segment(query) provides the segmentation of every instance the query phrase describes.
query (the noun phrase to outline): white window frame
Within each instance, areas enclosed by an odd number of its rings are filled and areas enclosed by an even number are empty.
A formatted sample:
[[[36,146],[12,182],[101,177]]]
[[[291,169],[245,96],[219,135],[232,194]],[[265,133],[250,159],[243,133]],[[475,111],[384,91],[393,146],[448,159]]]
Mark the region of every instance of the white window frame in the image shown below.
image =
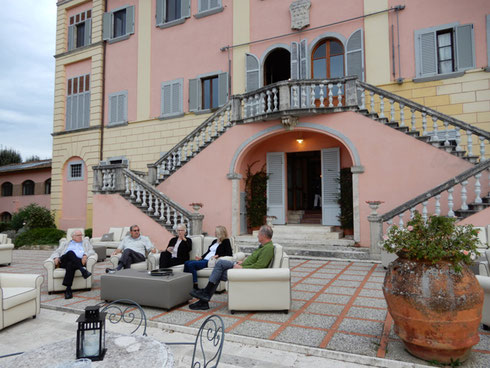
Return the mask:
[[[119,7],[112,10],[103,14],[103,40],[109,43],[113,43],[129,39],[130,35],[135,34],[135,6],[126,5],[126,6]],[[126,33],[117,37],[114,37],[114,14],[122,10],[126,10]]]
[[[198,0],[198,13],[194,14],[195,19],[196,18],[200,18],[215,14],[222,12],[223,12],[224,9],[222,5],[222,0]],[[213,7],[211,7],[213,1],[216,1],[216,5]]]
[[[113,125],[119,125],[124,124],[128,122],[127,112],[128,108],[128,90],[123,90],[125,91],[121,91],[113,93],[108,96],[108,125],[112,126]],[[116,114],[115,118],[113,115],[113,104],[116,100],[116,108],[115,106]],[[122,107],[119,105],[122,104]],[[119,111],[121,112],[119,115]]]
[[[229,76],[227,72],[217,71],[219,72],[214,72],[202,74],[199,75],[194,79],[189,80],[189,111],[197,113],[207,113],[218,109],[225,104],[230,98],[229,93]],[[226,101],[220,104],[218,101],[218,108],[204,109],[202,107],[202,80],[207,79],[211,77],[218,77],[218,99],[219,101],[220,91],[221,93],[220,84],[220,75],[224,76],[221,78],[226,78]],[[197,95],[193,97],[197,98],[197,109],[191,109],[191,83],[197,83]]]
[[[71,18],[74,18],[74,23],[68,25],[68,41],[67,50],[69,51],[73,50],[90,45],[92,43],[91,38],[92,9],[87,10],[69,17],[69,22]],[[83,23],[85,23],[84,38],[84,44],[78,47],[76,46],[77,40],[77,33],[76,31],[78,26]],[[82,14],[84,14],[86,18],[82,21],[76,22],[76,16],[82,17]],[[88,13],[90,10],[90,17],[88,17]]]
[[[166,15],[165,17],[165,13],[166,5],[168,0],[156,0],[156,26],[160,28],[168,28],[176,25],[183,24],[190,15],[191,0],[181,0],[181,14],[180,18],[170,21],[165,21]]]
[[[84,169],[85,169],[83,160],[82,162],[80,159],[79,161],[75,161],[69,162],[68,167],[67,177],[67,181],[83,181],[85,176],[84,173]],[[79,177],[73,177],[72,174],[72,166],[76,166],[74,165],[81,165],[81,176]]]
[[[180,116],[184,115],[183,108],[183,89],[184,79],[180,78],[170,81],[166,81],[161,83],[161,111],[160,118],[171,118]],[[166,96],[164,92],[165,88],[170,87],[170,95],[167,97],[169,98],[170,110],[169,112],[165,112],[166,104],[165,105]],[[174,97],[175,97],[173,88],[178,88],[178,106],[177,110],[173,109],[175,105]]]

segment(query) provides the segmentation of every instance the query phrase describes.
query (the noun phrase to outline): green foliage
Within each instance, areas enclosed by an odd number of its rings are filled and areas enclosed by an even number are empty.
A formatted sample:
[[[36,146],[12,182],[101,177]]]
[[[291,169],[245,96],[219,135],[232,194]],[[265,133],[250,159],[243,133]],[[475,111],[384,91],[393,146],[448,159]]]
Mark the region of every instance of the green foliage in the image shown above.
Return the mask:
[[[340,170],[339,185],[340,183],[340,194],[338,199],[338,203],[340,206],[340,214],[338,218],[341,224],[341,227],[345,229],[353,229],[353,204],[352,181],[352,174],[350,168],[345,168]]]
[[[408,222],[407,227],[399,227],[395,225],[389,228],[388,232],[383,239],[383,246],[388,252],[397,254],[402,257],[414,260],[423,260],[435,263],[442,261],[448,261],[452,263],[455,270],[459,272],[461,268],[460,262],[471,264],[478,254],[477,248],[480,243],[478,236],[478,230],[474,229],[472,225],[467,225],[461,226],[455,225],[456,219],[439,216],[430,216],[425,222],[420,213],[415,212],[414,218]]]
[[[27,158],[26,158],[24,162],[30,162],[39,161],[41,160],[39,156],[35,155],[33,155],[31,156]]]
[[[11,227],[11,222],[0,222],[0,233],[4,231],[9,230],[13,227]]]
[[[0,146],[0,166],[11,164],[21,163],[22,159],[20,153],[18,152],[13,149],[7,148],[1,148]]]
[[[247,169],[245,181],[246,205],[248,225],[251,227],[256,227],[264,224],[264,219],[267,213],[267,181],[269,177],[266,171],[266,165],[264,164],[260,170],[252,174],[252,166],[259,161],[256,161],[246,167]]]
[[[84,233],[84,237],[87,237],[92,238],[92,232],[93,232],[92,228],[87,228],[89,229],[85,229]]]
[[[12,217],[11,224],[13,229],[18,230],[25,225],[28,229],[41,228],[55,228],[54,215],[47,209],[34,203],[22,208],[16,213]]]
[[[34,228],[26,231],[20,234],[14,239],[14,243],[15,247],[19,247],[25,245],[35,245],[54,244],[58,244],[59,240],[67,235],[65,231],[54,228]]]

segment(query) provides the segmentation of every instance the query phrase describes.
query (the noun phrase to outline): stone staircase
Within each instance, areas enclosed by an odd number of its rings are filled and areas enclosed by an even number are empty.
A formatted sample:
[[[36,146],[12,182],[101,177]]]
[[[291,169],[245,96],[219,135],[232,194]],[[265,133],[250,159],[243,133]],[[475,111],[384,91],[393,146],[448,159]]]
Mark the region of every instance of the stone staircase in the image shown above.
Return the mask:
[[[369,250],[365,248],[356,247],[353,240],[342,238],[342,232],[336,231],[332,226],[326,226],[306,224],[290,224],[286,225],[274,225],[273,228],[274,233],[273,238],[273,242],[279,243],[284,247],[287,254],[293,257],[310,257],[331,258],[354,259],[369,259]],[[252,235],[243,235],[235,237],[235,243],[242,252],[250,253],[258,247],[257,231],[254,231]]]

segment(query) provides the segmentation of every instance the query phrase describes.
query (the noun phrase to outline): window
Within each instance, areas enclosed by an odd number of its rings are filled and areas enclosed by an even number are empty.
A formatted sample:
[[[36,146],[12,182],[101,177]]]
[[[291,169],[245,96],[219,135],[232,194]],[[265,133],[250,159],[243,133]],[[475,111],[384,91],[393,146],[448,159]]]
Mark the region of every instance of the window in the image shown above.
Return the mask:
[[[161,86],[161,117],[173,117],[178,116],[183,114],[183,79],[178,79],[173,81],[163,82]]]
[[[122,91],[109,95],[109,125],[116,124],[126,123],[128,121],[127,114],[127,99],[128,91]]]
[[[44,194],[51,194],[51,179],[47,179],[44,184]]]
[[[91,10],[88,10],[75,15],[69,18],[68,37],[68,51],[81,47],[89,45],[91,42]]]
[[[13,194],[13,187],[12,183],[8,182],[6,182],[2,184],[1,189],[1,195],[4,197],[8,196],[12,196]]]
[[[0,216],[0,222],[7,223],[5,222],[10,222],[12,217],[10,213],[8,212],[2,212]]]
[[[464,25],[451,24],[415,31],[415,52],[416,78],[440,79],[450,76],[459,76],[465,70],[474,68],[475,64],[473,28],[473,24]]]
[[[107,40],[109,42],[115,42],[123,40],[128,39],[131,34],[134,34],[134,6],[126,6],[126,7],[114,9],[113,11],[104,13],[103,18],[103,40]]]
[[[214,74],[204,75],[198,78],[189,80],[189,111],[196,111],[213,109],[222,106],[227,102],[228,96],[228,73],[212,73]]]
[[[312,74],[314,79],[339,78],[344,76],[344,48],[341,42],[335,39],[327,39],[318,44],[313,51],[312,56]]]
[[[194,15],[194,17],[199,18],[209,15],[215,14],[223,11],[222,0],[199,0],[198,5],[198,13]]]
[[[84,178],[84,166],[82,161],[74,161],[69,163],[68,170],[68,181],[81,180],[85,179]]]
[[[73,130],[89,127],[90,111],[90,75],[84,75],[74,78],[68,79],[67,88],[66,119],[66,130]]]
[[[34,191],[35,185],[33,181],[31,180],[27,180],[22,183],[22,195],[34,195]]]
[[[178,24],[184,23],[186,18],[190,17],[190,0],[156,0],[156,23],[160,28],[164,28],[172,26]]]

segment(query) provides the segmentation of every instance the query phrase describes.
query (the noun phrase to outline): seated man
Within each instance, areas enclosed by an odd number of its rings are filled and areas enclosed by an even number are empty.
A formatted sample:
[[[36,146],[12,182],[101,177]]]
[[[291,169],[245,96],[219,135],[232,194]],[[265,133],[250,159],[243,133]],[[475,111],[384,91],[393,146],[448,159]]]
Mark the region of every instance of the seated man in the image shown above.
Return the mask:
[[[62,284],[66,286],[65,295],[65,299],[71,299],[73,296],[71,286],[72,286],[75,272],[78,268],[85,279],[89,278],[92,274],[85,267],[88,257],[95,254],[95,252],[88,238],[83,239],[82,231],[78,230],[72,233],[72,240],[66,240],[54,251],[50,257],[54,262],[55,266],[63,268],[66,270]]]
[[[177,224],[177,236],[171,239],[165,251],[160,254],[159,265],[160,268],[166,268],[174,266],[183,264],[190,259],[190,252],[192,249],[192,240],[186,236],[186,228],[185,224]]]
[[[123,268],[127,269],[131,267],[131,264],[146,261],[146,251],[156,252],[156,249],[153,245],[148,237],[140,235],[140,229],[138,225],[132,225],[130,228],[130,235],[125,237],[121,242],[117,249],[111,254],[114,255],[121,253],[123,254],[119,260],[117,269],[106,268],[106,273],[112,273]]]
[[[190,295],[199,299],[200,300],[192,304],[188,307],[193,310],[205,310],[209,309],[209,301],[216,290],[221,280],[226,281],[227,279],[227,270],[233,268],[253,268],[258,269],[268,267],[272,260],[274,253],[274,247],[272,241],[271,241],[273,234],[272,228],[264,224],[260,229],[257,236],[260,244],[259,248],[257,249],[243,261],[233,262],[226,260],[218,260],[209,278],[209,282],[204,289],[192,290]]]

